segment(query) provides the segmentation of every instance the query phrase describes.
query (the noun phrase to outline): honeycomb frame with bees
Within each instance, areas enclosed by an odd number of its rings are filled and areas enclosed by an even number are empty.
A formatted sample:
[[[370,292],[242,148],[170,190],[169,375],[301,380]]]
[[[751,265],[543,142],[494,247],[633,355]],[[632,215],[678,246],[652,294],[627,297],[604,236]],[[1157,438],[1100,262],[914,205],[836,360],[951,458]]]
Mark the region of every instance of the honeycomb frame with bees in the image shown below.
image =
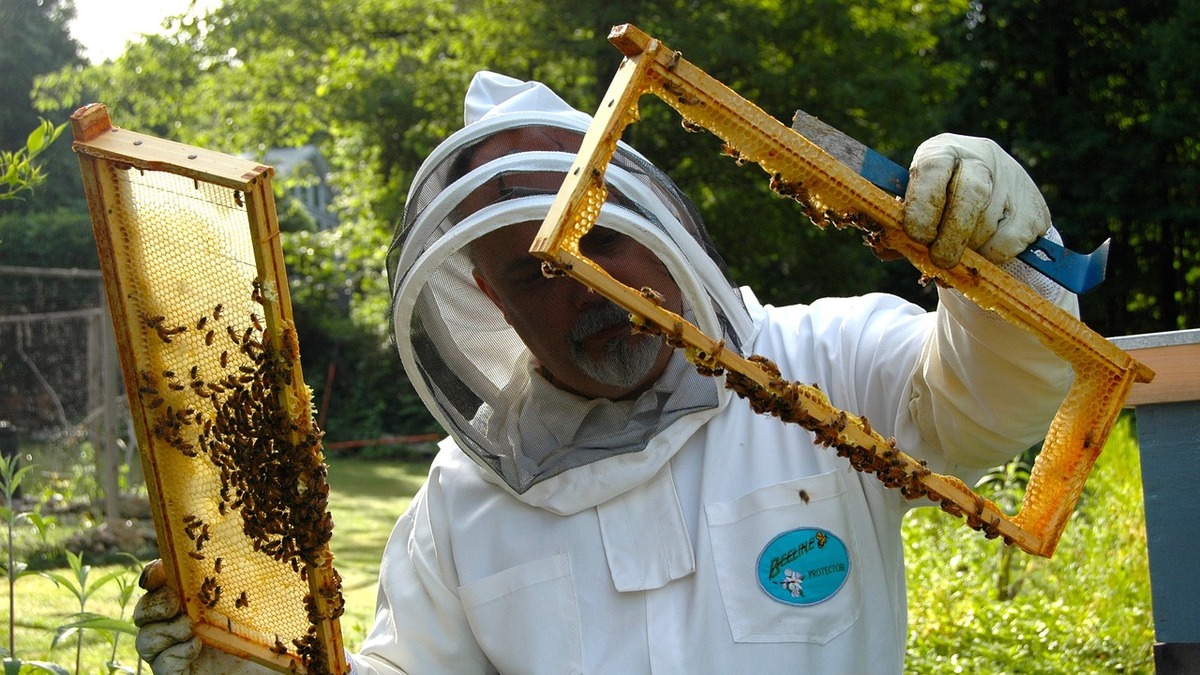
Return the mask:
[[[197,635],[208,645],[286,673],[348,673],[338,620],[344,608],[340,581],[329,547],[333,529],[320,433],[313,420],[310,390],[304,385],[271,183],[273,169],[255,162],[122,129],[113,125],[103,103],[81,107],[70,118],[94,232],[163,566],[169,584],[179,593]]]
[[[635,328],[664,336],[669,344],[682,349],[701,373],[725,376],[725,385],[747,400],[756,412],[772,415],[812,430],[818,443],[834,448],[858,470],[875,474],[888,487],[899,489],[907,499],[929,499],[976,530],[1039,556],[1051,557],[1094,464],[1134,382],[1150,382],[1153,371],[970,249],[955,267],[943,270],[930,263],[925,246],[909,240],[903,230],[903,202],[893,198],[660,42],[630,24],[616,26],[608,38],[625,56],[584,137],[578,154],[529,252],[542,260],[545,273],[571,276],[630,312]],[[1074,381],[1052,423],[1037,459],[1019,512],[1011,516],[952,476],[935,474],[872,429],[868,419],[835,408],[817,387],[785,380],[768,358],[740,356],[677,315],[661,307],[654,289],[635,289],[622,285],[580,252],[579,243],[594,224],[607,195],[603,173],[625,128],[639,117],[638,100],[647,93],[656,96],[678,112],[687,131],[709,131],[722,141],[722,152],[740,163],[758,163],[769,175],[772,190],[796,201],[817,226],[857,227],[882,258],[906,257],[926,279],[956,289],[975,303],[1033,334],[1074,368]]]

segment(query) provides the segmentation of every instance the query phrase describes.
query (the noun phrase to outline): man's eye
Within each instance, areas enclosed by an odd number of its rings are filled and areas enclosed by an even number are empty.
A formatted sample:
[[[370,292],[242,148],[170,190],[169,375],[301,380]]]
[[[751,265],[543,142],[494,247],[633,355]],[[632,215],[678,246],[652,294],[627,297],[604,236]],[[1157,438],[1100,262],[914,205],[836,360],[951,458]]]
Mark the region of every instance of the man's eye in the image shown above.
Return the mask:
[[[613,230],[598,228],[594,229],[581,239],[580,244],[581,248],[586,255],[591,256],[607,252],[612,250],[618,246],[624,237]]]
[[[540,264],[535,266],[522,267],[511,272],[508,276],[513,282],[530,282],[539,280],[544,278]]]

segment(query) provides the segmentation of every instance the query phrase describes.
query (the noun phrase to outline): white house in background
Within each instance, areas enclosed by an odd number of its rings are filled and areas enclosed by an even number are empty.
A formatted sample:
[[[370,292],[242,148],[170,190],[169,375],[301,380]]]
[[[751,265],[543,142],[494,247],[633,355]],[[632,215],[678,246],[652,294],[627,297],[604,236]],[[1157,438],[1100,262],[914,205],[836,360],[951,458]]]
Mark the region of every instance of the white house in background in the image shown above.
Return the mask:
[[[275,148],[267,151],[262,162],[274,167],[276,183],[284,187],[285,192],[299,201],[314,218],[320,230],[332,229],[338,225],[338,218],[329,208],[333,199],[333,191],[327,179],[330,168],[315,145],[305,145],[300,147],[290,148]]]

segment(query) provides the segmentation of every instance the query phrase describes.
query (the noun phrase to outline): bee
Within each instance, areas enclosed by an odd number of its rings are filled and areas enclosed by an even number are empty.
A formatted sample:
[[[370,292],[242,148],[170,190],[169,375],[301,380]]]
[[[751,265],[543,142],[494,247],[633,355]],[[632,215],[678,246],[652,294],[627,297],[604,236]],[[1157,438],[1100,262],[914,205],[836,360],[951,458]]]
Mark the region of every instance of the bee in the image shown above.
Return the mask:
[[[165,402],[162,398],[157,396],[152,399],[148,405],[148,409],[155,409],[161,406]]]
[[[190,368],[189,373],[190,379],[196,380],[198,376],[198,365],[194,365]]]
[[[283,655],[287,653],[287,648],[276,634],[274,644],[271,648],[271,651],[279,655]]]
[[[223,563],[223,559],[221,557],[217,557],[214,561],[214,572],[219,574],[222,570]]]
[[[252,322],[254,326],[258,331],[263,332],[263,327],[259,319],[255,313],[251,313],[250,316]]]
[[[873,431],[871,425],[869,421],[866,417],[861,417],[862,428],[863,432],[868,435],[872,435]]]
[[[205,558],[204,554],[200,553],[196,551],[189,551],[188,556],[196,560],[202,560]]]
[[[806,490],[802,489],[798,491],[798,495],[804,504],[808,504],[810,500],[810,495]]]
[[[206,332],[205,338],[205,342],[206,346],[211,346],[215,338],[215,331],[211,329]]]
[[[647,299],[657,306],[661,306],[664,301],[664,296],[660,293],[649,287],[642,287],[639,292],[642,297]]]
[[[228,361],[228,351],[226,350],[221,352],[220,359],[220,364],[222,368],[227,367]]]
[[[236,599],[235,604],[235,608],[244,608],[249,606],[248,595],[246,591],[242,591],[238,598]]]
[[[739,166],[743,165],[746,161],[745,157],[733,146],[727,143],[722,145],[721,150],[722,154],[733,158]]]
[[[238,190],[234,190],[233,195],[233,199],[235,203],[238,207],[243,207],[245,206],[242,192]]]
[[[223,304],[219,303],[214,307],[212,314],[214,320],[219,320],[223,309]]]
[[[196,324],[196,330],[203,330],[208,320],[208,316],[202,315],[198,320]]]
[[[299,359],[299,347],[297,341],[297,337],[294,328],[288,327],[282,332],[282,351],[285,357],[291,361],[295,361]]]

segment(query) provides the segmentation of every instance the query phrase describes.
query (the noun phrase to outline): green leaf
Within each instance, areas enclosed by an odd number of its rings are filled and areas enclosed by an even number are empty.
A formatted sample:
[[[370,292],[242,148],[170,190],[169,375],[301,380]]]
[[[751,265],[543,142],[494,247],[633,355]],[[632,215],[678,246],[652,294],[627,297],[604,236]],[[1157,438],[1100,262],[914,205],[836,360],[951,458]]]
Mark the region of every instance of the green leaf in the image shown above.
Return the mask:
[[[87,595],[90,596],[98,589],[111,582],[122,577],[127,574],[127,570],[115,570],[104,575],[87,586]]]
[[[81,629],[74,626],[62,626],[57,629],[51,644],[52,649],[57,647]]]
[[[40,152],[44,146],[47,130],[44,124],[29,133],[26,142],[26,147],[32,156]]]
[[[23,673],[43,672],[50,673],[54,675],[71,675],[70,671],[61,666],[50,662],[34,661],[23,661],[16,659],[4,659],[4,671],[5,675],[19,675]]]
[[[81,604],[87,599],[83,589],[79,586],[75,580],[60,573],[54,572],[41,572],[42,576],[51,580],[61,587],[65,587],[72,592]]]
[[[26,514],[26,519],[34,525],[37,530],[42,541],[46,542],[48,530],[59,523],[57,517],[53,516],[45,516],[36,512]]]
[[[113,633],[121,633],[131,635],[136,635],[138,629],[132,621],[117,619],[93,613],[83,613],[78,615],[76,620],[58,627],[59,632],[70,630],[87,629],[105,631]]]

